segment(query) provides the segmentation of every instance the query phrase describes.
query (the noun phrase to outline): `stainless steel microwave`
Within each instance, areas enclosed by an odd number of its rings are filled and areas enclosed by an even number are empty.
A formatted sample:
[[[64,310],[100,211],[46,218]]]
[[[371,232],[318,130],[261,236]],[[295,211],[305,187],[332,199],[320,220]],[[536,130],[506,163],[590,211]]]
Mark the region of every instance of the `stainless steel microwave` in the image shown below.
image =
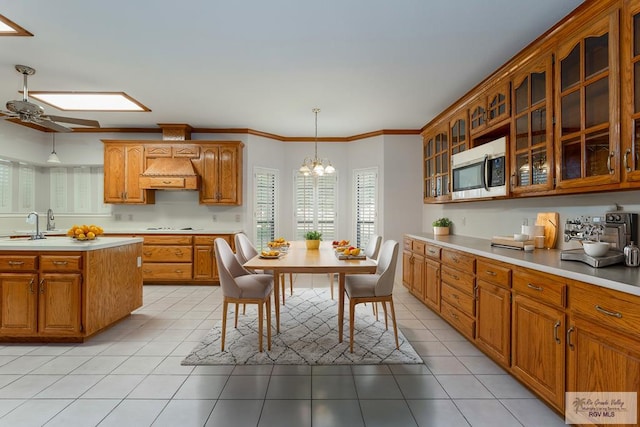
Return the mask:
[[[506,179],[506,138],[502,137],[484,144],[456,154],[452,155],[452,199],[467,199],[490,198],[502,196],[506,196],[507,192]]]

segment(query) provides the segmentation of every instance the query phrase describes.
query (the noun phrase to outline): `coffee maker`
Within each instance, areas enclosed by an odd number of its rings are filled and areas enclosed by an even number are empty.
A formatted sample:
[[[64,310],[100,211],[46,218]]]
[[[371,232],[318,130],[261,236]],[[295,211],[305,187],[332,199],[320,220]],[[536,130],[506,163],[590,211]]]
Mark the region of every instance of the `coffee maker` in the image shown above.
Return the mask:
[[[573,240],[597,240],[610,243],[611,248],[603,257],[593,257],[586,254],[582,248],[578,249],[565,250],[561,251],[561,259],[579,261],[583,262],[593,267],[602,267],[624,262],[624,247],[629,245],[631,241],[637,241],[637,228],[638,214],[619,211],[606,212],[603,216],[584,216],[574,219],[568,219],[565,224],[564,237],[565,242]]]

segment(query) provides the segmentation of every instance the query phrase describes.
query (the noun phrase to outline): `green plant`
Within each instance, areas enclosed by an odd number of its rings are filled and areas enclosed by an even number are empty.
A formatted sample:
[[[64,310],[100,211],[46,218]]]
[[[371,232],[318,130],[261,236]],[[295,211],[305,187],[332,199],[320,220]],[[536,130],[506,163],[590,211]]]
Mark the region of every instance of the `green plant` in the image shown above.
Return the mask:
[[[304,236],[306,240],[322,240],[322,233],[318,231],[313,230],[313,231],[306,232]]]
[[[432,226],[437,227],[449,227],[452,225],[452,221],[450,219],[443,217],[444,218],[435,219],[437,220],[433,221]]]

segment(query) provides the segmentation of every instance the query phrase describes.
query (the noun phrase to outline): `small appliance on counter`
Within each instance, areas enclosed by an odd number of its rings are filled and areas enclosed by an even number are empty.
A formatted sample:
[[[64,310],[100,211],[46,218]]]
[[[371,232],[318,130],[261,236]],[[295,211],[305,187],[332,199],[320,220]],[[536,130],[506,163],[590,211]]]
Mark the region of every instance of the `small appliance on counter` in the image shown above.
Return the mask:
[[[601,256],[593,256],[586,254],[583,248],[566,250],[561,251],[561,260],[570,260],[583,262],[593,267],[598,268],[625,262],[624,248],[630,245],[632,241],[637,239],[637,225],[638,215],[634,213],[616,211],[607,213],[603,216],[584,216],[574,219],[568,219],[565,224],[564,233],[564,241],[568,242],[572,240],[585,241],[598,241],[610,243],[610,250]]]

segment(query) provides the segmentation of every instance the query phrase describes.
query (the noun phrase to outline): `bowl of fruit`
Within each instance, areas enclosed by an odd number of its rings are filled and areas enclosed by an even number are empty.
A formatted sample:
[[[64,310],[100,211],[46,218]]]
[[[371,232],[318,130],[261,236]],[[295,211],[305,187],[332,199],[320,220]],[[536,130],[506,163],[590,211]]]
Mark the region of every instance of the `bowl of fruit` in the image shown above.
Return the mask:
[[[349,246],[350,241],[348,240],[335,240],[332,242],[332,246],[336,249],[342,248],[342,250],[345,248]]]
[[[286,252],[289,248],[290,244],[285,238],[280,237],[272,241],[268,242],[267,245],[270,249],[274,250],[278,250],[282,252]]]
[[[89,241],[97,239],[97,237],[104,233],[102,227],[96,225],[90,224],[92,225],[74,225],[68,230],[66,234],[70,237],[76,241]]]

